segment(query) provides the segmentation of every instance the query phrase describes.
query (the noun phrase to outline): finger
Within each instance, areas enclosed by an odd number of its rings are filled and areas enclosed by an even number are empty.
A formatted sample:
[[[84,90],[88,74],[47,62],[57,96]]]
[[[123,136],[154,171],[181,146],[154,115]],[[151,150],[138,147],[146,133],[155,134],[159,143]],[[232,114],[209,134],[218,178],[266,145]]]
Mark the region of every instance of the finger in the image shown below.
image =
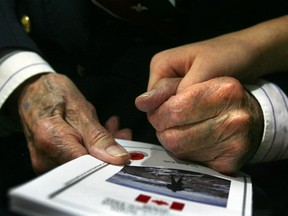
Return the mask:
[[[217,128],[221,123],[225,123],[225,117],[222,117],[222,119],[219,118],[211,120],[211,119],[201,122],[193,124],[186,125],[170,128],[163,131],[157,131],[157,136],[161,144],[179,158],[198,161],[207,161],[212,160],[215,156],[215,154],[219,154],[220,147],[227,137],[219,132]]]
[[[200,83],[206,81],[215,77],[217,77],[216,70],[215,66],[213,69],[214,72],[213,73],[209,73],[209,65],[204,63],[203,64],[203,60],[200,62],[196,59],[191,67],[187,72],[179,84],[177,91],[178,92],[179,92],[188,87],[197,83]]]
[[[191,53],[189,57],[187,46],[185,45],[186,46],[181,46],[179,47],[166,50],[159,53],[154,56],[153,57],[150,64],[150,75],[148,85],[148,91],[152,89],[155,84],[160,80],[164,78],[168,78],[183,77],[189,70],[190,69],[194,59],[194,57]]]
[[[115,138],[128,140],[132,140],[132,133],[131,129],[125,128],[124,129],[118,130],[114,135]]]
[[[105,123],[105,128],[116,138],[121,139],[132,140],[132,133],[131,129],[126,128],[120,129],[120,121],[118,116],[111,116]]]
[[[117,164],[124,164],[128,162],[130,158],[129,153],[120,145],[116,142],[112,134],[107,130],[100,124],[94,107],[90,103],[86,102],[86,105],[79,110],[75,108],[66,116],[66,120],[75,128],[79,131],[83,139],[83,143],[86,148],[90,154],[108,163]]]
[[[155,111],[148,113],[148,118],[150,122],[156,130],[161,131],[166,129],[172,127],[191,124],[203,121],[212,118],[229,109],[232,109],[233,107],[238,105],[238,103],[232,103],[235,101],[241,96],[236,89],[239,88],[243,89],[240,83],[232,78],[217,78],[201,83],[193,85],[183,90],[170,98],[158,108]]]
[[[61,85],[54,86],[53,90],[59,92],[60,95],[64,95],[64,102],[62,102],[63,106],[63,110],[57,112],[61,117],[79,133],[82,139],[82,145],[84,145],[88,152],[90,154],[108,163],[117,164],[124,164],[128,162],[130,157],[127,151],[121,146],[117,143],[111,133],[102,126],[99,121],[97,115],[96,111],[93,105],[87,101],[77,88],[72,82],[68,80],[65,89],[62,88]],[[49,84],[53,86],[53,83]]]
[[[111,116],[105,123],[105,127],[111,134],[112,132],[112,135],[116,133],[119,129],[120,125],[120,121],[118,116]]]
[[[88,138],[84,140],[85,145],[88,150],[89,153],[99,159],[108,163],[117,164],[125,164],[129,162],[130,156],[128,152],[119,144],[115,141],[114,137],[103,127],[99,125],[98,126],[94,126],[88,129],[88,130],[85,134]]]
[[[111,133],[108,132],[105,128],[98,124],[93,123],[86,131],[85,129],[84,136],[84,144],[88,150],[89,153],[99,159],[104,161],[108,163],[117,164],[127,164],[130,158],[129,154],[122,146],[117,143]]]
[[[163,146],[179,158],[189,160],[201,162],[218,171],[224,173],[232,173],[236,171],[244,164],[244,155],[246,154],[248,147],[248,139],[247,134],[244,128],[247,128],[248,121],[239,117],[239,114],[235,114],[232,118],[230,113],[224,116],[220,116],[215,119],[210,119],[204,122],[192,125],[187,125],[168,129],[162,132],[157,132],[158,139]]]
[[[149,112],[157,108],[158,107],[167,100],[167,99],[176,94],[177,87],[181,79],[179,78],[165,78],[156,83],[151,91],[149,91],[137,97],[135,101],[135,104],[138,109],[144,112]]]

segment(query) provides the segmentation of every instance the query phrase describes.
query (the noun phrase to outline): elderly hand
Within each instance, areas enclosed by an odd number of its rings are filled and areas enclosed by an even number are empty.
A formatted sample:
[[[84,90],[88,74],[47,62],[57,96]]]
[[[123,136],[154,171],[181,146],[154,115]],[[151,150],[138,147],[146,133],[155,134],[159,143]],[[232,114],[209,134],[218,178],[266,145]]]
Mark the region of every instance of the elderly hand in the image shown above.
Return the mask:
[[[131,131],[127,130],[119,130],[118,125],[118,120],[114,117],[107,121],[106,126],[112,133],[111,133],[99,123],[95,109],[84,97],[70,80],[66,76],[52,73],[43,75],[29,83],[24,87],[19,98],[19,111],[28,145],[31,157],[33,167],[36,173],[43,173],[58,165],[85,154],[90,154],[106,162],[114,164],[123,164],[128,162],[130,157],[128,153],[118,144],[115,141],[113,134],[122,138],[131,138]]]
[[[218,77],[205,82],[195,84],[180,91],[177,90],[181,78],[169,78],[163,79],[156,83],[151,91],[145,93],[136,99],[136,106],[142,111],[147,112],[149,120],[157,132],[157,137],[163,146],[179,158],[201,162],[218,171],[223,173],[230,174],[235,172],[240,169],[256,150],[261,140],[262,134],[263,122],[262,111],[254,97],[249,94],[236,79],[228,77]]]
[[[284,16],[255,25],[243,30],[224,35],[207,40],[189,44],[160,52],[153,57],[150,66],[150,76],[148,86],[148,91],[136,99],[136,106],[141,110],[148,113],[148,118],[157,131],[158,138],[163,145],[178,157],[191,160],[201,161],[216,170],[226,173],[232,173],[238,170],[253,155],[262,139],[263,122],[262,111],[257,101],[247,92],[243,88],[240,82],[252,82],[264,75],[275,72],[288,70],[288,36],[288,30],[287,26],[288,16]]]

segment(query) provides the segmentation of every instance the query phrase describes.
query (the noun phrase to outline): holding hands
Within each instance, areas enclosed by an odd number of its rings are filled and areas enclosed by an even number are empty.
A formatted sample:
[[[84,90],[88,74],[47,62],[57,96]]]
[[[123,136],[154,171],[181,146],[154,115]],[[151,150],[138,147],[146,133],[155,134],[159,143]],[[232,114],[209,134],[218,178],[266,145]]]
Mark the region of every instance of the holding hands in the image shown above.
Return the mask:
[[[156,83],[163,78],[168,78],[181,77],[184,79],[179,83],[178,92],[186,87],[191,85],[197,83],[221,76],[231,76],[243,82],[253,82],[262,76],[271,73],[288,70],[288,65],[287,61],[288,55],[288,31],[287,27],[288,19],[288,15],[274,20],[267,21],[240,31],[231,33],[207,40],[186,45],[166,50],[159,53],[154,56],[151,62],[150,69],[150,77],[147,91],[151,90]]]
[[[151,61],[148,91],[137,98],[135,102],[138,109],[147,113],[150,122],[156,130],[159,140],[164,147],[179,158],[197,161],[201,162],[218,171],[225,173],[232,173],[240,169],[255,153],[262,139],[264,121],[261,108],[256,99],[242,87],[241,82],[252,82],[266,74],[287,69],[287,63],[288,30],[282,27],[287,21],[287,17],[283,17],[237,32],[228,34],[205,41],[190,44],[167,50],[156,54]]]
[[[253,154],[257,149],[262,137],[263,119],[260,107],[255,99],[249,93],[245,91],[240,82],[233,78],[229,77],[219,77],[200,83],[195,84],[182,90],[177,92],[177,85],[182,80],[173,78],[163,79],[156,84],[155,88],[148,93],[138,97],[136,100],[136,104],[139,109],[147,113],[149,120],[157,132],[157,136],[162,145],[168,150],[181,159],[199,161],[220,172],[230,174],[240,169]]]
[[[148,91],[137,98],[135,102],[138,109],[147,112],[148,119],[156,130],[159,139],[163,146],[180,158],[202,162],[215,170],[225,173],[232,173],[238,170],[253,156],[262,140],[264,122],[261,108],[256,99],[242,87],[241,82],[252,82],[264,75],[279,71],[288,70],[288,31],[287,27],[288,17],[285,16],[265,22],[240,31],[228,34],[204,41],[190,44],[167,50],[156,54],[151,61]]]
[[[233,173],[242,167],[255,153],[262,139],[263,127],[263,120],[262,111],[256,99],[242,87],[241,82],[253,82],[263,75],[279,71],[288,70],[288,31],[287,27],[288,17],[284,16],[237,32],[228,34],[204,41],[186,45],[160,52],[153,57],[150,67],[150,77],[148,85],[148,91],[136,99],[136,106],[142,111],[147,112],[148,119],[156,130],[159,140],[163,146],[180,158],[199,161],[218,171],[225,173]],[[114,138],[132,139],[132,132],[128,129],[119,129],[119,120],[115,117],[109,118],[104,127],[100,124],[94,107],[85,98],[71,81],[64,75],[50,73],[29,79],[24,86],[18,99],[18,108],[31,156],[33,168],[38,173],[43,173],[54,167],[84,154],[90,154],[106,162],[114,164],[123,164],[129,161],[129,155],[120,145],[116,143]]]

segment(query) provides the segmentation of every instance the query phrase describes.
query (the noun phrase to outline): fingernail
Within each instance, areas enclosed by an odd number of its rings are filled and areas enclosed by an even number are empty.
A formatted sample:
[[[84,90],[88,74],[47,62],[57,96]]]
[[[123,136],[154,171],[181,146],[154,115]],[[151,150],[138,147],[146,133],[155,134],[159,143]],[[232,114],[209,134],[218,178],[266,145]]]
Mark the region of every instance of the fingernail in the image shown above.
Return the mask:
[[[147,97],[151,96],[154,92],[154,90],[153,90],[146,92],[138,96],[139,97]]]
[[[125,149],[120,146],[114,145],[112,145],[107,148],[106,149],[106,153],[110,154],[110,155],[119,157],[127,155],[128,153]]]

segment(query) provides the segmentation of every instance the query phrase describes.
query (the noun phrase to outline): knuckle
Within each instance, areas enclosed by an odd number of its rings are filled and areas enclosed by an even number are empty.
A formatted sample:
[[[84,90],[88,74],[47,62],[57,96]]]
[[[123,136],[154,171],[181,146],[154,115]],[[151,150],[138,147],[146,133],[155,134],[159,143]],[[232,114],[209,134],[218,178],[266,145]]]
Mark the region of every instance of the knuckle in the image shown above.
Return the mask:
[[[106,129],[102,128],[94,128],[94,129],[91,133],[91,142],[89,143],[96,144],[98,145],[89,145],[88,147],[89,151],[91,148],[96,148],[94,147],[100,148],[98,149],[104,148],[109,145],[113,142],[114,142],[114,140],[112,136]]]
[[[242,84],[241,85],[240,81],[236,80],[237,79],[232,78],[233,81],[232,82],[230,85],[228,90],[226,91],[230,91],[234,94],[232,95],[235,95],[235,98],[240,99],[240,101],[242,101],[241,99],[245,97],[245,91]]]
[[[247,142],[249,130],[250,130],[250,116],[248,115],[244,112],[245,113],[237,114],[231,114],[231,113],[226,117],[217,125],[210,131],[211,137],[212,138],[218,143],[226,142],[229,141],[231,147],[235,146],[235,147],[239,148],[238,144],[241,143]],[[234,141],[230,141],[233,140],[234,138]]]
[[[157,71],[162,71],[164,67],[165,68],[167,67],[166,63],[169,63],[168,58],[167,60],[168,53],[167,49],[166,51],[162,51],[158,53],[157,53],[151,58],[150,65],[150,73],[156,72],[152,69],[156,69],[157,67]]]
[[[231,96],[231,98],[237,96],[237,97],[242,96],[243,96],[244,91],[242,90],[243,88],[242,84],[236,79],[231,77],[225,77],[219,80],[221,88],[220,86],[219,90],[223,95],[227,94]]]
[[[153,55],[150,63],[150,66],[158,65],[164,55],[165,51],[161,51],[163,52],[159,52]]]
[[[84,122],[90,122],[92,120],[98,119],[96,110],[94,106],[89,102],[87,101],[86,105],[85,103],[85,108],[84,112],[75,113],[75,114],[79,116],[79,113],[81,114],[81,117]],[[78,110],[82,110],[81,108]]]
[[[237,113],[231,115],[229,119],[229,127],[234,128],[234,130],[241,132],[247,131],[249,128],[250,123],[251,125],[252,118],[248,113],[243,110],[242,111],[238,111]]]
[[[83,107],[83,102],[82,104],[78,104],[71,109],[67,108],[65,112],[65,117],[68,122],[73,125],[77,127],[85,127],[83,128],[89,127],[89,125],[93,124],[98,121],[98,119],[95,107],[89,102],[87,102]]]

